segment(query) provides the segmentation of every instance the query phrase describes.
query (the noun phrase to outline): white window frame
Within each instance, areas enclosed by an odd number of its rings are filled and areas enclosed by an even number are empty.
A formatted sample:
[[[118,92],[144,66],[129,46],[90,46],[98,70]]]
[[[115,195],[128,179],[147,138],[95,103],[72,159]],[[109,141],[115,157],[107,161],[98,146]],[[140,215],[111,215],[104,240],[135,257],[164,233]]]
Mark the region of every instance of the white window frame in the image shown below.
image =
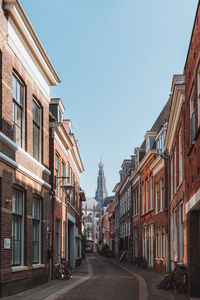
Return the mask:
[[[145,209],[144,196],[144,181],[142,184],[142,214],[144,214]]]
[[[160,234],[160,257],[163,261],[165,257],[165,232],[164,225],[161,225]]]
[[[194,108],[195,103],[194,92],[192,92],[192,95],[190,99],[190,143],[191,147],[193,143],[194,145],[195,133],[195,106]]]
[[[183,156],[182,141],[182,128],[180,128],[179,133],[179,186],[182,182],[183,178]]]
[[[155,186],[155,214],[158,213],[158,184],[156,181]]]
[[[150,210],[154,209],[153,208],[153,175],[151,175],[150,178]]]
[[[179,256],[180,262],[184,263],[183,262],[184,258],[184,241],[183,224],[183,202],[181,202],[179,206]]]
[[[178,227],[177,220],[178,222],[177,217],[177,207],[174,211],[174,260],[177,261],[178,257]]]
[[[33,129],[34,131],[34,126],[35,124],[38,129],[39,127],[39,147],[38,152],[39,150],[38,157],[38,158],[34,156],[34,139],[33,142],[33,157],[40,162],[42,161],[42,108],[41,106],[35,98],[34,96],[32,99],[32,106],[34,102],[35,106],[36,105],[39,110],[39,125],[33,118]],[[32,111],[32,117],[33,115],[33,109]],[[33,135],[34,137],[34,132]]]
[[[38,222],[39,228],[38,243],[39,241],[38,246],[38,260],[39,261],[35,262],[32,257],[32,264],[40,264],[41,262],[41,207],[42,203],[40,198],[36,197],[33,197],[33,205],[34,207],[34,200],[39,201],[38,204],[39,202],[39,220],[37,217],[36,219],[34,213],[34,209],[33,207],[32,213],[32,218],[33,222],[36,221]],[[34,226],[34,223],[32,223],[32,226]]]
[[[160,228],[156,227],[155,234],[155,241],[156,244],[155,247],[156,245],[155,249],[156,247],[155,252],[155,259],[158,259],[159,257],[159,229]]]
[[[176,146],[174,149],[174,179],[173,177],[174,181],[174,196],[176,194],[177,186],[177,175],[176,177],[177,173],[177,169],[176,156]]]
[[[149,201],[149,182],[148,177],[145,182],[146,190],[146,212],[148,212],[149,206],[148,199]]]
[[[13,255],[12,258],[12,265],[13,267],[18,266],[24,266],[24,194],[23,190],[19,189],[14,187],[13,190],[12,207],[12,212],[13,218],[14,220],[15,216],[19,215],[19,216],[21,219],[20,223],[21,223],[21,233],[20,250],[20,263],[18,264],[14,264],[13,261]],[[14,203],[14,191],[18,191],[22,193],[22,214],[18,214],[15,211],[13,207]],[[12,235],[12,240],[14,240],[14,238]],[[12,227],[13,225],[13,221],[12,222]]]
[[[165,179],[161,178],[160,183],[160,211],[163,211],[164,209],[164,180]]]
[[[12,116],[13,128],[15,123],[13,119],[14,119],[14,108],[15,106],[20,107],[21,111],[22,111],[21,128],[21,140],[20,145],[15,139],[13,134],[13,140],[16,144],[22,148],[26,147],[25,146],[25,86],[21,79],[19,77],[15,72],[13,72],[12,79],[12,89],[13,109],[13,118]],[[14,87],[13,89],[14,84],[14,80],[13,82],[14,77],[15,79],[23,89],[23,102],[21,105],[15,98],[13,93]],[[21,92],[20,93],[21,95]]]

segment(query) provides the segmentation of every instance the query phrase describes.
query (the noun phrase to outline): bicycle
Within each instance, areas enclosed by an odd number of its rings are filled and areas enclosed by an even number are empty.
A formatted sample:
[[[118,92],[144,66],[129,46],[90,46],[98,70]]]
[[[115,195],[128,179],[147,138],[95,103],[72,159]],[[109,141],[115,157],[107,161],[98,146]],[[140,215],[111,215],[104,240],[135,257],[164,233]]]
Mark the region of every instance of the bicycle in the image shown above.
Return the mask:
[[[173,278],[173,282],[172,286],[175,293],[181,293],[186,291],[187,283],[187,272],[186,267],[182,264],[177,264],[177,266],[176,266]]]
[[[65,272],[68,277],[72,278],[72,275],[73,271],[69,263],[69,261],[68,263],[65,259],[63,262],[63,264]]]
[[[170,273],[166,274],[163,280],[159,283],[158,287],[159,289],[163,288],[164,289],[168,289],[172,288],[173,289],[175,293],[181,293],[186,292],[187,288],[187,270],[185,266],[185,265],[175,262],[176,264],[176,266],[174,270]]]
[[[71,274],[70,269],[66,261],[64,261],[64,258],[62,258],[59,256],[58,255],[59,261],[55,266],[55,271],[54,269],[55,275],[55,277],[58,279],[63,279],[67,278],[68,281],[71,276]]]

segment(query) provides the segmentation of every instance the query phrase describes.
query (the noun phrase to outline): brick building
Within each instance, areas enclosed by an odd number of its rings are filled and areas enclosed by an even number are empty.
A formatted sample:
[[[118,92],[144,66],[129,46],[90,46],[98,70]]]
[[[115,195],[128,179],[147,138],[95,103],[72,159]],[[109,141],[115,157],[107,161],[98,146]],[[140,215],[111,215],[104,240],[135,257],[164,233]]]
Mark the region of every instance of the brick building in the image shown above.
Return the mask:
[[[81,236],[82,200],[85,200],[84,193],[80,187],[80,175],[84,170],[79,151],[78,141],[76,140],[72,130],[72,124],[70,120],[63,120],[64,107],[60,98],[53,98],[50,102],[50,158],[51,180],[53,195],[52,203],[53,221],[53,233],[52,237],[53,253],[53,267],[60,257],[67,258],[72,268],[75,268],[81,261]],[[71,188],[69,196],[63,187],[65,185]]]
[[[198,5],[195,18],[191,37],[188,52],[184,69],[185,83],[185,162],[185,195],[187,203],[186,204],[187,223],[188,233],[187,238],[188,252],[188,263],[190,283],[189,284],[189,289],[192,296],[200,295],[199,275],[200,269],[200,183],[199,179],[200,171],[200,156],[199,154],[200,142],[200,70],[199,66],[200,60],[200,43],[199,39],[200,31],[200,4],[198,0]]]
[[[185,125],[184,111],[185,105],[185,84],[184,75],[174,75],[172,80],[171,95],[172,103],[166,137],[165,146],[166,152],[168,153],[169,165],[170,167],[168,171],[170,180],[169,185],[170,196],[169,203],[169,219],[168,221],[170,225],[170,239],[169,243],[170,247],[170,254],[169,252],[170,264],[169,269],[173,270],[176,262],[187,264],[187,230],[186,209],[185,186],[185,172],[184,167],[185,163],[185,159],[184,155],[185,151],[184,139]]]
[[[1,89],[0,106],[0,189],[1,197],[0,226],[0,273],[1,295],[7,295],[17,292],[48,280],[50,268],[47,253],[49,234],[51,227],[51,199],[49,195],[51,188],[49,181],[50,172],[49,167],[49,116],[50,86],[54,86],[60,81],[54,68],[18,0],[5,0],[3,4],[0,0],[0,63],[1,67],[0,80]]]
[[[124,160],[121,166],[120,175],[120,181],[119,183],[116,191],[118,195],[119,207],[119,251],[120,255],[123,251],[126,251],[127,255],[132,262],[132,212],[131,189],[131,185],[130,178],[135,166],[135,156],[133,156],[129,159]]]

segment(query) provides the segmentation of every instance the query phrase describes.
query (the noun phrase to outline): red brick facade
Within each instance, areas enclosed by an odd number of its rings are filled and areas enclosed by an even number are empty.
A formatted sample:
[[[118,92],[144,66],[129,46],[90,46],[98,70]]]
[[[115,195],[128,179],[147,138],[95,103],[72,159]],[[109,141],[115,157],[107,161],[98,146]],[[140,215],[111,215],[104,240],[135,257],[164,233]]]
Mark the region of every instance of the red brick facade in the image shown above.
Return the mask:
[[[24,58],[19,54],[18,49],[23,38],[21,24],[18,24],[19,28],[18,36],[19,40],[19,44],[14,47],[12,41],[12,32],[8,30],[8,26],[15,17],[15,14],[11,15],[10,11],[16,8],[20,16],[20,22],[24,22],[23,10],[17,1],[12,3],[8,8],[4,0],[4,12],[0,4],[0,45],[1,49],[0,62],[1,69],[0,80],[1,89],[0,106],[0,178],[1,185],[0,190],[1,195],[0,232],[0,269],[1,295],[8,295],[31,287],[48,280],[50,271],[47,254],[49,235],[51,228],[52,215],[49,177],[50,173],[49,168],[49,107],[48,90],[50,85],[55,85],[59,80],[49,60],[46,57],[34,59],[40,59],[40,63],[48,65],[50,69],[48,75],[43,72],[43,65],[40,70],[34,72],[40,72],[42,84],[38,83],[32,68],[36,60],[30,61],[30,68],[27,70]],[[33,119],[33,98],[37,103],[40,112],[39,151],[39,159],[33,158],[33,128],[34,124]],[[14,109],[20,111],[20,123],[18,123],[20,140],[15,142],[14,133]],[[17,78],[17,84],[21,86],[20,99],[20,106],[13,99],[15,98],[14,89],[13,78]],[[36,43],[36,39],[28,21],[26,25],[28,34],[32,35],[34,43]],[[23,48],[24,53],[30,53],[32,45],[27,51]],[[36,207],[37,211],[33,211],[34,203],[38,203]],[[36,235],[37,228],[39,236],[32,237],[34,231]],[[52,76],[53,80],[49,80],[48,76]],[[13,31],[17,30],[13,24]],[[39,51],[44,52],[43,47]]]

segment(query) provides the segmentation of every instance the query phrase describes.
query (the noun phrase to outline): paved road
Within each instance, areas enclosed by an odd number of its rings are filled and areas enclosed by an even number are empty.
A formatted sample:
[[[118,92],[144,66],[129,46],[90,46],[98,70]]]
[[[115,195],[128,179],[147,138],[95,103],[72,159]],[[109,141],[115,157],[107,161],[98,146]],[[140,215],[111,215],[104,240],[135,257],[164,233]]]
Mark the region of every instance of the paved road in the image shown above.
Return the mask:
[[[113,264],[108,261],[93,254],[89,254],[88,258],[93,270],[93,274],[88,280],[74,288],[62,296],[57,299],[62,300],[122,300],[138,300],[138,284],[136,278],[132,275],[118,266]]]

